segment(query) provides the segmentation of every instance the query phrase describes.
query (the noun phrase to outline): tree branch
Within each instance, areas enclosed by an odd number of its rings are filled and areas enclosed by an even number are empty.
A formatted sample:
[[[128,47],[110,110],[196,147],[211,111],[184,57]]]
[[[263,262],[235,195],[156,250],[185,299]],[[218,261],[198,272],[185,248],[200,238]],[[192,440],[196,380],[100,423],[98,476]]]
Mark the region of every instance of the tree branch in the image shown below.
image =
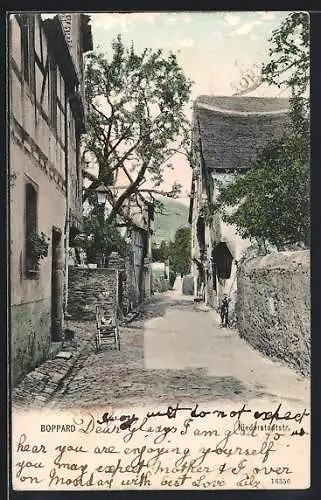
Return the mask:
[[[114,171],[117,170],[120,166],[124,166],[122,164],[128,157],[132,152],[139,144],[141,142],[141,138],[139,138],[133,146],[118,160],[117,164],[113,167],[112,167],[111,171]],[[117,155],[116,155],[117,157],[119,156]]]
[[[116,201],[111,212],[108,217],[108,222],[110,222],[114,217],[116,213],[119,213],[119,211],[125,200],[133,193],[134,193],[140,182],[142,178],[143,178],[148,167],[148,161],[144,161],[136,178],[132,184],[124,191]]]
[[[93,102],[91,102],[90,105],[98,114],[106,120],[108,120],[109,119],[104,112],[101,111],[98,107],[93,104]]]
[[[127,133],[130,131],[131,127],[129,126],[122,135],[112,147],[110,148],[109,153],[110,154],[114,152],[120,144],[126,137]],[[137,145],[136,143],[135,148]]]
[[[169,193],[165,191],[155,189],[151,188],[152,189],[145,188],[147,189],[141,189],[140,192],[146,192],[152,195],[152,193],[161,195],[165,197],[171,198],[170,193]]]
[[[287,71],[298,63],[298,61],[294,61],[294,62],[290,64],[285,68],[281,70],[277,71],[273,71],[273,76],[274,78],[281,75],[282,74]],[[275,62],[277,63],[275,64],[280,64],[279,60]],[[265,76],[263,72],[263,77],[264,79],[264,75]],[[264,70],[266,68],[265,66]]]

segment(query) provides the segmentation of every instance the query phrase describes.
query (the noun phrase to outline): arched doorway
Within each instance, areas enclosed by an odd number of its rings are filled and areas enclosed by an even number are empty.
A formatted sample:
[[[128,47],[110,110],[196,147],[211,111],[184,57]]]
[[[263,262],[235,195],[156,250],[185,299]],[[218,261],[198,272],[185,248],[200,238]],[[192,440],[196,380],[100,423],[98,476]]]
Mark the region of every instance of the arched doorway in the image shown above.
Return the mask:
[[[230,251],[225,242],[220,242],[213,250],[213,268],[215,268],[216,276],[219,279],[229,279],[231,275],[233,257]]]

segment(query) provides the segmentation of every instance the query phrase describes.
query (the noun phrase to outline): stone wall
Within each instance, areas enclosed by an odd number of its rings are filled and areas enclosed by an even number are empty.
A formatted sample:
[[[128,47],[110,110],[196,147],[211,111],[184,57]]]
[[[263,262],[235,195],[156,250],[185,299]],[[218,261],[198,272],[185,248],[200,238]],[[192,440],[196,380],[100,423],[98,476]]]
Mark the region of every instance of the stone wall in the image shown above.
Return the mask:
[[[254,347],[269,356],[280,359],[307,376],[310,372],[310,258],[309,251],[298,251],[296,252],[282,252],[249,259],[240,264],[238,272],[238,295],[236,308],[240,335]]]
[[[46,173],[45,168],[50,169],[51,173],[62,168],[61,164],[41,163],[35,157],[36,152],[46,148],[41,141],[37,146],[26,138],[23,144],[20,140],[17,128],[10,144],[10,172],[16,176],[10,187],[10,270],[11,328],[10,332],[12,384],[14,387],[28,371],[32,370],[42,362],[48,358],[50,352],[51,334],[51,301],[52,249],[52,232],[53,228],[61,230],[62,234],[60,252],[64,254],[63,241],[63,234],[65,223],[65,209],[66,201],[63,189],[59,187],[53,176]],[[47,257],[41,260],[37,279],[29,279],[25,273],[25,243],[24,239],[25,231],[25,191],[27,182],[31,182],[36,186],[38,195],[38,233],[44,232],[50,239]],[[42,132],[42,142],[49,141],[49,136]],[[20,99],[16,104],[23,109],[23,104]],[[36,148],[31,152],[26,149],[32,145]],[[58,318],[62,312],[62,300]],[[32,107],[28,110],[32,113]]]
[[[72,319],[87,320],[95,320],[95,312],[97,301],[103,301],[106,310],[112,310],[118,291],[118,276],[119,272],[117,269],[105,268],[89,268],[69,267],[69,292],[68,311]]]
[[[50,299],[44,299],[44,300],[11,306],[11,358],[12,362],[11,367],[11,381],[13,388],[17,385],[26,373],[32,370],[49,357],[51,336],[50,331],[51,328]]]

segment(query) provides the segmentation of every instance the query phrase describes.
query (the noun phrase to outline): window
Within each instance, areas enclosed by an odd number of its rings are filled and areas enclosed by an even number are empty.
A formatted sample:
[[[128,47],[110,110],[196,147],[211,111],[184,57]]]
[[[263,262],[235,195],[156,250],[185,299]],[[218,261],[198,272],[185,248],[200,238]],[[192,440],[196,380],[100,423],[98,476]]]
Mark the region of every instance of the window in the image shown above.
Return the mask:
[[[213,255],[215,263],[217,277],[220,279],[229,279],[231,275],[231,269],[232,265],[233,257],[230,251],[225,242],[220,242],[213,251]]]
[[[65,130],[64,126],[65,120],[65,113],[64,90],[64,81],[61,75],[58,67],[56,62],[55,62],[52,57],[50,65],[50,119],[52,127],[56,131],[58,139],[64,144],[65,136],[64,138]]]
[[[30,242],[33,236],[33,235],[37,234],[37,224],[38,226],[37,216],[38,194],[35,185],[27,181],[25,188],[25,266],[27,277],[32,277],[29,275],[38,271],[38,270],[33,258],[32,249]]]
[[[50,120],[51,124],[55,131],[57,128],[57,66],[55,62],[51,59],[50,64]]]
[[[200,216],[197,221],[196,228],[197,238],[199,246],[201,251],[205,251],[205,244],[206,246],[205,239],[205,223],[203,217]]]
[[[21,34],[21,45],[22,67],[22,71],[23,77],[33,91],[34,81],[34,15],[24,15],[26,14],[20,16]]]

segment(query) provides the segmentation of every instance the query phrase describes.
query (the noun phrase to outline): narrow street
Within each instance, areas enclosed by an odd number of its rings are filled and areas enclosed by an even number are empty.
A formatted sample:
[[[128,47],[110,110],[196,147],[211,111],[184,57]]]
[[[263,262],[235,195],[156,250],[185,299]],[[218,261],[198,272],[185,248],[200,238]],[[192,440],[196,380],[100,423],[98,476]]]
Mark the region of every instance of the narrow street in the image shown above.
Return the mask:
[[[142,317],[134,321],[126,328],[121,328],[121,350],[117,351],[105,345],[101,352],[96,354],[93,343],[89,353],[78,361],[60,390],[50,402],[49,408],[91,407],[109,404],[116,407],[156,404],[171,404],[177,401],[189,401],[206,402],[216,400],[230,402],[259,400],[263,403],[283,401],[294,404],[307,403],[309,399],[309,382],[294,371],[280,363],[269,359],[253,349],[233,330],[220,327],[217,313],[207,310],[202,306],[193,303],[193,298],[180,294],[181,284],[179,279],[173,291],[156,295],[150,300]]]

